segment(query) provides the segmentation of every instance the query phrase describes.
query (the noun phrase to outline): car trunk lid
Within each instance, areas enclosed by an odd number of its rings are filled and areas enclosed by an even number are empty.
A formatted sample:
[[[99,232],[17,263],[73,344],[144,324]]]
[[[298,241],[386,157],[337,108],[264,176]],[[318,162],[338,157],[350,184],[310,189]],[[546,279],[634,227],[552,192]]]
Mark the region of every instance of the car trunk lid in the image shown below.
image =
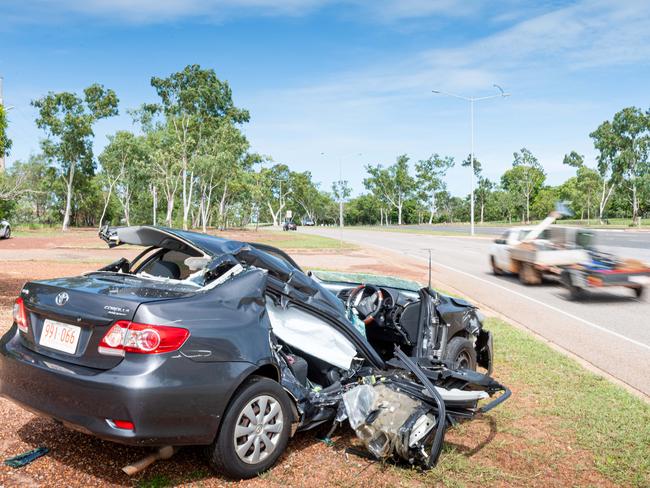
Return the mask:
[[[167,284],[123,274],[99,272],[77,277],[28,282],[22,290],[22,294],[30,323],[28,335],[22,334],[23,345],[44,356],[70,363],[103,370],[112,368],[121,362],[122,357],[103,355],[98,352],[99,342],[113,324],[119,320],[132,320],[139,305],[148,302],[181,298],[193,293],[192,287]]]

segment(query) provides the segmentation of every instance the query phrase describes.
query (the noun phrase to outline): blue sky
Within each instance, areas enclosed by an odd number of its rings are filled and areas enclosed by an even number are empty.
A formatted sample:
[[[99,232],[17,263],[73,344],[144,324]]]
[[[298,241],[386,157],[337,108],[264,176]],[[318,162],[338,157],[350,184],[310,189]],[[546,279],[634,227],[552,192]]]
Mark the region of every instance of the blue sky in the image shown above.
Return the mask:
[[[586,155],[591,165],[595,155],[588,134],[622,107],[633,105],[650,108],[650,2],[619,0],[561,2],[434,0],[3,0],[0,4],[0,74],[5,79],[5,104],[16,107],[10,112],[10,137],[15,141],[9,163],[37,151],[42,132],[35,127],[30,101],[50,91],[79,91],[96,81],[116,90],[121,102],[121,115],[96,126],[95,153],[104,146],[107,134],[131,126],[126,110],[156,97],[149,83],[151,75],[164,76],[194,62],[212,68],[232,85],[236,104],[251,111],[251,122],[244,128],[254,150],[299,170],[310,170],[326,190],[337,177],[340,157],[344,175],[358,193],[363,190],[364,164],[392,163],[399,154],[406,153],[415,161],[436,152],[462,160],[469,152],[469,107],[464,101],[432,95],[432,88],[476,96],[495,94],[494,82],[513,94],[509,99],[487,100],[476,107],[476,152],[489,178],[496,179],[512,162],[512,153],[524,146],[532,150],[546,168],[549,183],[558,184],[573,173],[561,165],[563,154],[575,149]],[[455,195],[469,192],[469,171],[459,165],[449,172],[448,186]]]

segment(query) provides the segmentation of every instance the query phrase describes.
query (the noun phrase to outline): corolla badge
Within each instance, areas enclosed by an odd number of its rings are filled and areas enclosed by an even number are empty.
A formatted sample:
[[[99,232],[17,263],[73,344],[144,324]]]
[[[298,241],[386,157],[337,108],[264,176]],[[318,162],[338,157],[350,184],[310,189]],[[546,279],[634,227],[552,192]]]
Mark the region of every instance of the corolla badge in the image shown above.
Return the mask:
[[[69,297],[68,293],[64,292],[62,292],[57,295],[55,299],[55,303],[59,306],[63,306],[64,305],[68,302],[69,298]]]

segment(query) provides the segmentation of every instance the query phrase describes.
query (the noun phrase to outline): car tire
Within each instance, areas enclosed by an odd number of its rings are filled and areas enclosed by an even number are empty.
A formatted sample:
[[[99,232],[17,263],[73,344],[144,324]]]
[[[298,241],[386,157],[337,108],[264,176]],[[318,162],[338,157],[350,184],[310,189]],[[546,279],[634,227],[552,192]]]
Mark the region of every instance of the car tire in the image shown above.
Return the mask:
[[[526,262],[521,262],[519,268],[519,279],[522,284],[529,285],[537,285],[542,283],[542,276],[540,272],[536,269],[531,264]]]
[[[634,292],[637,299],[642,299],[644,294],[645,289],[646,288],[642,286],[640,287],[634,288]]]
[[[448,343],[445,355],[445,359],[456,369],[461,368],[468,369],[476,371],[477,367],[477,360],[476,353],[473,342],[464,337],[456,336],[451,339]]]
[[[584,295],[584,291],[582,288],[572,285],[568,285],[569,295],[571,300],[574,301],[578,301],[582,299]]]
[[[491,265],[493,274],[496,276],[499,276],[503,274],[503,272],[496,264],[495,258],[494,256],[490,256]]]
[[[251,478],[265,471],[275,464],[286,448],[293,419],[291,401],[279,383],[267,378],[254,376],[245,382],[236,392],[223,418],[219,433],[214,443],[207,447],[208,461],[211,468],[234,479],[246,479]],[[260,406],[267,412],[266,419],[260,416]],[[236,438],[236,428],[242,435]]]

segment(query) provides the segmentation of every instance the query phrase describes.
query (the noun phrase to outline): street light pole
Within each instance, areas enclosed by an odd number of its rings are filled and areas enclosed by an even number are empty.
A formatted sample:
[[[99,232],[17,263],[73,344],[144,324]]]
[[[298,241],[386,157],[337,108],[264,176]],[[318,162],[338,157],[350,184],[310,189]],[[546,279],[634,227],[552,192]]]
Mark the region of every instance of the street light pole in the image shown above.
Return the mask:
[[[510,93],[506,93],[500,86],[495,84],[493,86],[499,90],[499,94],[481,97],[467,97],[437,90],[432,90],[433,93],[453,97],[469,102],[470,106],[470,124],[471,142],[470,163],[471,167],[470,186],[471,190],[470,205],[470,235],[475,236],[475,221],[474,217],[475,211],[474,193],[475,181],[475,169],[474,146],[474,102],[495,98],[504,98],[510,96]]]
[[[339,217],[340,229],[342,230],[344,226],[343,215],[343,192],[342,169],[342,158],[340,155],[339,160],[339,183],[338,181],[339,189]]]

